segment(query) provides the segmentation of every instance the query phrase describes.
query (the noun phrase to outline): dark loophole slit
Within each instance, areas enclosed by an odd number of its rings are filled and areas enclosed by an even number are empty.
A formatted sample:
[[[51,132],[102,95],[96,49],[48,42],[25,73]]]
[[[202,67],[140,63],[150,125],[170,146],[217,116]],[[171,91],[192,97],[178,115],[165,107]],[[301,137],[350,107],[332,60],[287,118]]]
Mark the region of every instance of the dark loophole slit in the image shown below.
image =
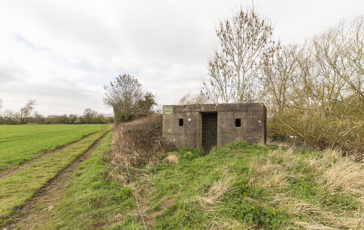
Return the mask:
[[[241,127],[241,119],[235,119],[235,126],[237,127]]]

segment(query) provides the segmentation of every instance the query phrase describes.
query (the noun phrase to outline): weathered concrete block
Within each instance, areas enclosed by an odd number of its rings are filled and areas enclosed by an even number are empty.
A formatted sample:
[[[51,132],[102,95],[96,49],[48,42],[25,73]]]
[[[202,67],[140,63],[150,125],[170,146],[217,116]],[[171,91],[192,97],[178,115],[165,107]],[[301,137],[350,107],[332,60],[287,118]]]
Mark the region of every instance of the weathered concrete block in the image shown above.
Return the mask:
[[[234,104],[226,104],[178,105],[167,105],[163,106],[163,136],[169,141],[175,144],[177,148],[190,147],[208,150],[213,146],[221,146],[234,141],[246,140],[249,142],[257,142],[265,144],[266,140],[266,108],[264,104],[260,103],[238,103]]]

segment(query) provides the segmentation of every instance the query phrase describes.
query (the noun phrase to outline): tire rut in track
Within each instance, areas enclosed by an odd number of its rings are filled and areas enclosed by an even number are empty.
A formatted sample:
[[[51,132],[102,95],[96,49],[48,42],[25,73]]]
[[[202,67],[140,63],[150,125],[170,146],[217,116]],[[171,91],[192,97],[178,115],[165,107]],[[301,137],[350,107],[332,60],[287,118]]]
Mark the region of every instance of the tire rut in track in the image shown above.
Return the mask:
[[[110,131],[107,131],[84,151],[84,153],[77,157],[74,161],[58,172],[56,176],[51,179],[41,188],[21,207],[17,209],[15,219],[4,228],[9,229],[17,228],[24,229],[42,229],[42,226],[46,226],[48,222],[49,218],[48,217],[54,214],[55,206],[61,201],[69,180],[69,179],[80,164],[82,162],[87,159],[97,146],[100,142]]]
[[[73,145],[78,143],[83,140],[98,132],[94,132],[77,140],[62,146],[55,149],[56,150],[48,151],[44,151],[38,156],[17,166],[14,168],[9,169],[0,173],[0,179],[4,179],[10,177],[23,169],[27,167],[34,162],[49,156],[53,154],[57,153]]]

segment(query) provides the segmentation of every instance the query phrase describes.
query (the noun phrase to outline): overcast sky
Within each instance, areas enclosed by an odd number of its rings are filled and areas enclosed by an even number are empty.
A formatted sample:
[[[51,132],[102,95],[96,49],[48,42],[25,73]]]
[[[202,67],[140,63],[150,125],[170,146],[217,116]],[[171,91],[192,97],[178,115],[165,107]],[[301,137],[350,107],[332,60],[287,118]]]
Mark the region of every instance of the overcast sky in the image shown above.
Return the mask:
[[[36,110],[43,114],[81,113],[86,108],[92,108],[104,113],[110,113],[111,109],[103,103],[103,86],[119,74],[130,73],[139,79],[144,89],[154,93],[160,105],[177,103],[182,96],[189,91],[195,92],[199,89],[201,80],[206,74],[207,63],[217,45],[215,30],[218,21],[231,16],[235,8],[254,5],[256,11],[270,20],[274,26],[276,35],[284,44],[293,43],[302,43],[304,39],[320,33],[344,20],[349,21],[364,14],[364,0],[257,0],[253,1],[233,0],[97,0],[58,0],[47,1],[29,0],[0,0],[0,97],[3,101],[5,109],[17,110],[30,99],[37,100]]]

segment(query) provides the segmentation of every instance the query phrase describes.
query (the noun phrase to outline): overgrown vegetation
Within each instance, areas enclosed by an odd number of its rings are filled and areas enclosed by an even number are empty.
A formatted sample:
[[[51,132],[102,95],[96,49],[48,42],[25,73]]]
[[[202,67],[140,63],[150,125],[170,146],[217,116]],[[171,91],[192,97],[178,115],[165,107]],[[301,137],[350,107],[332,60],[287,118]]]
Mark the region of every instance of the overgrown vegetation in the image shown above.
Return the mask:
[[[319,149],[332,148],[338,148],[347,154],[355,154],[358,158],[363,158],[364,128],[364,93],[364,73],[362,67],[364,63],[364,45],[363,41],[364,35],[364,29],[363,18],[359,18],[348,28],[343,25],[333,28],[323,34],[308,41],[305,45],[296,47],[284,47],[274,54],[265,67],[266,87],[266,103],[270,109],[270,118],[268,124],[269,135],[275,138],[286,138],[290,136],[296,141]]]
[[[252,229],[319,228],[360,229],[364,227],[364,165],[352,159],[343,157],[335,151],[319,152],[310,152],[274,145],[267,146],[251,145],[244,142],[235,142],[221,148],[215,148],[206,156],[196,150],[187,148],[170,154],[178,158],[178,161],[170,161],[164,158],[158,166],[145,168],[148,172],[143,175],[134,174],[131,183],[125,183],[139,193],[139,200],[142,204],[144,218],[151,229]],[[137,210],[124,214],[118,229],[143,229]]]
[[[230,19],[222,20],[218,26],[216,33],[219,40],[219,45],[208,65],[209,76],[203,80],[201,91],[196,95],[186,94],[181,100],[181,104],[197,103],[264,102],[268,109],[268,135],[275,140],[290,141],[313,148],[321,150],[328,148],[338,148],[346,154],[354,154],[361,160],[364,156],[364,68],[364,18],[360,17],[349,26],[342,24],[332,28],[320,35],[307,40],[303,45],[291,44],[282,46],[279,41],[274,41],[273,28],[269,22],[252,9],[240,9],[234,13]]]
[[[138,120],[126,123],[122,123],[115,127],[115,146],[112,157],[114,162],[120,164],[129,164],[133,166],[140,166],[148,163],[151,164],[156,163],[165,153],[174,149],[172,145],[166,142],[162,136],[162,115],[155,114]]]

